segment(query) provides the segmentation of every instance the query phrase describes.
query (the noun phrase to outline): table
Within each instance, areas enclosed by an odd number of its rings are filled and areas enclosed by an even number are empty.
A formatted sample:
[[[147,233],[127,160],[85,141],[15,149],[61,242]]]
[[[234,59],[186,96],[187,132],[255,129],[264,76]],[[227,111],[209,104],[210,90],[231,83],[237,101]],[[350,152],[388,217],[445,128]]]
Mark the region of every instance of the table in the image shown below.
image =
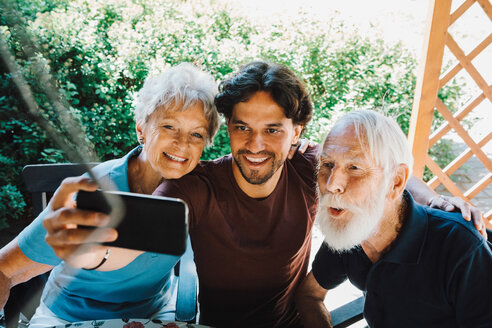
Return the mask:
[[[56,326],[56,328],[124,328],[209,328],[211,327],[197,324],[189,324],[185,322],[180,322],[144,319],[109,319],[107,320],[97,320],[78,322],[66,325]]]

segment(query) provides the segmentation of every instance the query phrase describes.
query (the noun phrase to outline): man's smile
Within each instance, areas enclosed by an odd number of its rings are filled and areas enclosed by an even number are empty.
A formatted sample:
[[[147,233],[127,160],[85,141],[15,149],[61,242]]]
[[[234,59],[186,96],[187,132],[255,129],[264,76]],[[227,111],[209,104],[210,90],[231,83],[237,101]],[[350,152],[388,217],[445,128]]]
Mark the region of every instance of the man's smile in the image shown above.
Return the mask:
[[[261,164],[268,160],[271,157],[265,156],[267,157],[260,157],[244,156],[245,159],[250,162],[256,165]]]

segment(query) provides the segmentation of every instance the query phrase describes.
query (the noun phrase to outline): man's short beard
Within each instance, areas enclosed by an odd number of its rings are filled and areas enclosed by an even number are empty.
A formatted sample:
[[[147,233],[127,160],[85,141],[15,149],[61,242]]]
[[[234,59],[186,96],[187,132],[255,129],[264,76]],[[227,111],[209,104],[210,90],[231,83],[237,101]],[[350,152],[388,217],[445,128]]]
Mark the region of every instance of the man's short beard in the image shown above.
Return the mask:
[[[382,218],[385,205],[385,200],[388,189],[388,185],[385,180],[378,188],[373,188],[374,193],[372,197],[368,197],[363,204],[354,204],[351,202],[343,200],[341,196],[328,193],[321,197],[317,218],[317,222],[324,236],[325,241],[332,250],[339,252],[344,252],[353,248],[369,237],[373,232]],[[353,216],[347,220],[343,219],[331,218],[329,214],[330,207],[346,209]]]
[[[245,170],[242,166],[239,155],[246,154],[244,155],[253,154],[252,152],[245,150],[240,150],[235,154],[233,156],[234,160],[241,174],[246,181],[251,184],[256,185],[260,185],[265,183],[270,180],[277,170],[284,164],[285,160],[278,160],[275,153],[266,151],[262,151],[254,154],[257,155],[268,155],[271,159],[271,166],[269,171],[264,175],[260,176],[258,170],[251,170],[251,175],[247,176]]]

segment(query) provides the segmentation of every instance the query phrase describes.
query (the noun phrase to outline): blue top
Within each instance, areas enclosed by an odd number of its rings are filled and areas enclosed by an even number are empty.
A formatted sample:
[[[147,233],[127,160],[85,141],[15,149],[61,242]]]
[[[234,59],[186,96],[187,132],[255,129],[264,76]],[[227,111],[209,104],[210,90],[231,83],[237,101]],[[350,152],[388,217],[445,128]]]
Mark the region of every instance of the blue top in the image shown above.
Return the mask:
[[[171,270],[179,260],[178,256],[166,255],[151,253],[143,253],[126,266],[120,269],[111,271],[91,271],[75,269],[67,265],[56,256],[53,250],[45,241],[46,230],[42,224],[46,211],[43,211],[31,224],[22,231],[18,237],[19,248],[27,257],[36,262],[55,266],[50,275],[42,296],[42,300],[53,313],[60,318],[71,322],[95,319],[99,319],[149,317],[163,308],[170,301]],[[93,172],[103,185],[109,188],[124,191],[129,191],[127,172],[129,158],[138,154],[142,148],[137,147],[124,157],[102,163],[94,168]],[[110,188],[111,180],[115,185]]]
[[[331,251],[326,244],[322,245],[313,263],[312,271],[319,284],[326,289],[332,289],[348,278],[357,287],[365,292],[366,298],[364,315],[370,327],[492,327],[492,285],[489,281],[492,276],[492,258],[491,245],[480,235],[471,222],[464,221],[460,213],[449,213],[416,204],[409,194],[405,192],[407,204],[406,216],[400,233],[390,249],[380,260],[373,265],[360,246],[348,252],[338,253]]]

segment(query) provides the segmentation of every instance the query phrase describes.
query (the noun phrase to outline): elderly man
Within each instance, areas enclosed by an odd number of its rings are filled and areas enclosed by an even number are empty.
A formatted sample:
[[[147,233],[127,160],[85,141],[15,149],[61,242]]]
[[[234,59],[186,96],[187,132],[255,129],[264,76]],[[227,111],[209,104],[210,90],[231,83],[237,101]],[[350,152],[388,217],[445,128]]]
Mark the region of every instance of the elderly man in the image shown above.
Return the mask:
[[[487,282],[492,276],[492,257],[491,246],[469,222],[464,221],[459,213],[449,213],[419,205],[405,189],[411,170],[413,160],[404,135],[395,122],[373,111],[360,110],[349,113],[337,122],[325,140],[321,155],[318,180],[321,197],[317,220],[325,237],[325,242],[317,253],[311,272],[304,281],[297,292],[297,305],[305,327],[331,327],[330,316],[323,303],[327,290],[334,288],[347,278],[366,294],[364,316],[371,327],[492,327],[492,284]]]

